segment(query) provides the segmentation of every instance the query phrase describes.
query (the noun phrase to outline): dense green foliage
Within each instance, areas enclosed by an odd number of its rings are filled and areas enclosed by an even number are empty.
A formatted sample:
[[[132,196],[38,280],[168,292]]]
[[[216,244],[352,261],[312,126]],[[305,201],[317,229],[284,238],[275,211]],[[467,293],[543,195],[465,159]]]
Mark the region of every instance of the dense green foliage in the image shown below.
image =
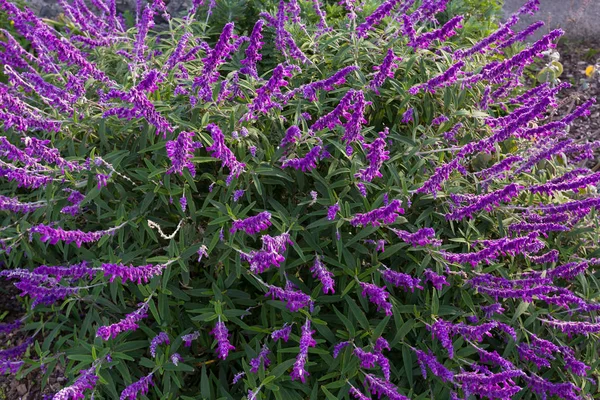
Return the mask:
[[[66,160],[90,161],[87,171],[63,171],[55,166],[43,173],[56,178],[45,187],[33,190],[2,181],[0,194],[28,202],[46,201],[44,206],[24,215],[1,213],[4,269],[35,268],[41,265],[71,265],[85,261],[97,268],[106,263],[169,265],[147,283],[112,281],[102,273],[76,281],[62,279],[61,285],[82,288],[52,305],[36,305],[26,316],[24,328],[34,339],[18,377],[44,365],[46,379],[58,363],[65,365],[71,383],[80,371],[95,365],[100,379],[93,391],[96,399],[118,399],[124,388],[152,371],[155,385],[146,397],[165,399],[238,399],[259,388],[256,399],[349,399],[349,383],[367,393],[362,385],[366,372],[349,346],[335,359],[331,352],[337,343],[350,340],[365,350],[381,336],[390,342],[391,382],[410,399],[450,399],[450,392],[469,395],[431,373],[424,380],[413,349],[432,349],[438,360],[457,374],[480,361],[476,346],[497,352],[528,373],[537,373],[552,382],[573,382],[584,394],[594,392],[595,382],[567,371],[561,355],[542,371],[519,359],[516,344],[530,342],[533,334],[574,349],[576,356],[597,372],[597,342],[581,335],[570,338],[540,322],[540,318],[577,319],[578,315],[539,300],[500,299],[506,312],[489,317],[481,309],[496,301],[467,285],[467,280],[482,272],[512,279],[523,272],[544,270],[525,254],[506,255],[474,267],[448,262],[442,252],[465,253],[478,249],[476,242],[511,236],[506,226],[524,221],[522,207],[562,203],[589,195],[592,189],[561,193],[552,197],[523,192],[506,202],[457,221],[446,219],[451,194],[480,195],[503,189],[510,183],[529,187],[562,175],[574,167],[561,156],[542,161],[527,171],[506,173],[483,185],[485,177],[475,174],[512,155],[531,157],[541,143],[513,136],[494,144],[492,153],[477,152],[466,159],[464,174],[454,172],[435,195],[416,192],[438,167],[452,160],[461,147],[490,136],[495,131],[485,120],[508,115],[520,106],[507,101],[524,90],[510,87],[505,96],[482,108],[485,82],[462,88],[460,82],[412,96],[407,90],[447,71],[454,64],[453,53],[468,48],[493,31],[498,8],[494,1],[458,0],[437,16],[441,25],[457,14],[466,14],[464,28],[445,42],[436,41],[427,49],[412,49],[398,22],[388,17],[364,38],[357,38],[356,27],[381,4],[368,3],[353,22],[340,4],[324,5],[332,31],[315,38],[317,20],[310,3],[301,3],[304,28],[288,21],[286,27],[311,62],[305,64],[284,56],[275,48],[276,30],[265,26],[257,79],[239,72],[247,42],[221,64],[210,101],[190,102],[189,89],[206,71],[207,46],[183,63],[190,77],[182,77],[179,68],[162,70],[185,33],[194,35],[187,51],[205,40],[214,50],[226,22],[235,22],[235,34],[249,36],[260,11],[277,15],[277,4],[249,0],[245,2],[218,2],[212,17],[200,10],[192,23],[173,17],[167,30],[149,31],[143,63],[135,65],[122,54],[133,54],[139,25],[115,36],[126,39],[86,50],[90,61],[125,93],[152,71],[165,72],[155,89],[143,94],[175,130],[157,135],[156,126],[142,118],[124,119],[104,114],[112,107],[129,106],[120,100],[103,101],[109,86],[91,77],[71,116],[46,103],[42,96],[17,90],[44,117],[62,123],[58,132],[3,129],[8,141],[19,147],[24,135],[48,139]],[[302,85],[328,78],[345,66],[357,66],[340,85],[317,92],[315,102],[299,94],[283,105],[269,109],[249,121],[244,118],[277,65],[298,64],[281,89],[283,95]],[[261,234],[231,233],[232,222],[253,216],[269,210],[272,226],[260,233],[274,236],[289,232],[291,243],[280,266],[255,275],[240,254],[261,249]],[[593,210],[568,231],[539,236],[547,249],[559,249],[561,262],[597,256],[598,220]],[[472,317],[506,323],[516,330],[517,340],[496,332],[477,344],[455,335],[453,360],[427,327],[439,319],[462,323]],[[348,155],[342,126],[308,133],[314,122],[334,109],[351,89],[362,92],[367,102],[360,140],[352,143],[353,153]],[[123,226],[93,244],[49,243],[31,229],[41,223],[89,233]],[[193,140],[203,145],[194,151],[195,177],[186,167],[181,175],[167,172],[174,162],[165,148],[182,131],[193,133]],[[363,197],[356,174],[368,165],[366,144],[372,143],[385,128],[390,128],[385,147],[390,153],[380,170],[382,175],[365,184],[367,195]],[[449,284],[439,290],[424,281],[420,290],[403,290],[382,279],[383,266],[421,279],[428,268],[447,278]],[[216,124],[245,170],[228,185],[229,170],[207,149],[214,143],[207,125]],[[118,322],[145,301],[150,310],[137,329],[106,341],[97,336],[98,327]],[[394,199],[400,200],[405,211],[393,224],[353,226],[352,217],[384,206]],[[306,384],[289,378],[299,350],[301,328],[309,318],[317,345],[309,349]],[[290,311],[285,302],[267,297],[265,283],[283,288],[290,284],[311,297],[315,307]],[[477,73],[489,62],[507,60],[524,47],[510,46],[502,54],[491,51],[465,58],[462,70]],[[394,315],[387,315],[363,296],[360,282],[386,286]],[[431,227],[443,246],[413,246],[399,239],[391,228],[412,232]],[[594,301],[600,289],[592,270],[565,284],[585,301]],[[368,87],[390,48],[402,61],[378,91]],[[282,167],[282,159],[300,158],[320,144],[327,151],[308,172]],[[212,331],[217,321],[226,323],[234,350],[223,360],[217,357]],[[335,293],[323,294],[323,284],[309,271],[317,256],[334,275]],[[77,77],[79,67],[65,65],[56,73],[41,73],[46,81],[60,87],[70,72]],[[270,348],[271,365],[252,374],[249,364],[265,344]],[[79,215],[68,215],[60,210],[70,205],[65,187],[84,194]],[[294,147],[278,145],[291,125],[298,125],[303,136]],[[67,38],[84,33],[80,24],[60,21],[53,27]],[[151,358],[148,349],[151,339],[165,331],[172,341]],[[222,82],[233,81],[239,76],[239,92],[225,99],[219,97]],[[286,324],[292,324],[291,340],[274,342],[269,335]],[[181,334],[201,333],[189,348],[183,346]],[[419,34],[438,28],[433,21],[421,21]],[[328,218],[328,208],[337,203],[341,209],[333,221]],[[445,134],[460,121],[455,144]],[[513,398],[535,397],[526,387]],[[169,357],[177,351],[184,359],[176,366]],[[107,186],[99,183],[97,174],[109,174]],[[431,121],[445,114],[450,120],[434,125]],[[231,384],[234,374],[246,372],[239,383]],[[245,190],[238,201],[232,198],[238,190]],[[28,310],[33,300],[23,297]],[[204,245],[207,254],[197,260]]]

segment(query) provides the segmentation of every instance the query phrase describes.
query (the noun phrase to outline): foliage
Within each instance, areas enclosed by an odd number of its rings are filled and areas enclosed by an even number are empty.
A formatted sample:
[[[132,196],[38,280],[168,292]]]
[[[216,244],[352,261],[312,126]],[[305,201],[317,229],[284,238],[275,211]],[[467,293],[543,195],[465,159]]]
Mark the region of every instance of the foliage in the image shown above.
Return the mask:
[[[369,398],[360,392],[393,399],[470,397],[509,398],[584,397],[593,392],[598,364],[596,336],[600,326],[595,319],[599,289],[596,277],[598,230],[596,186],[600,175],[580,166],[598,144],[574,143],[563,133],[573,119],[586,114],[590,101],[559,117],[553,114],[561,86],[556,78],[522,94],[523,71],[561,35],[556,30],[530,46],[518,44],[524,37],[509,27],[462,30],[453,13],[440,25],[447,1],[389,2],[359,7],[346,1],[342,19],[320,20],[311,5],[292,1],[266,7],[263,29],[236,31],[234,23],[212,28],[208,9],[191,10],[197,18],[170,18],[168,31],[154,32],[150,24],[163,2],[155,1],[131,18],[136,24],[127,31],[108,2],[96,1],[98,18],[86,13],[80,1],[66,7],[67,22],[50,27],[2,0],[0,4],[32,49],[21,53],[7,33],[0,48],[9,84],[0,86],[0,110],[5,138],[0,142],[3,278],[14,280],[29,311],[23,320],[0,325],[0,334],[20,328],[32,338],[22,348],[2,352],[2,371],[20,376],[44,367],[46,379],[59,363],[65,366],[70,384],[54,397],[197,399],[312,399]],[[515,18],[536,8],[537,1],[529,1]]]

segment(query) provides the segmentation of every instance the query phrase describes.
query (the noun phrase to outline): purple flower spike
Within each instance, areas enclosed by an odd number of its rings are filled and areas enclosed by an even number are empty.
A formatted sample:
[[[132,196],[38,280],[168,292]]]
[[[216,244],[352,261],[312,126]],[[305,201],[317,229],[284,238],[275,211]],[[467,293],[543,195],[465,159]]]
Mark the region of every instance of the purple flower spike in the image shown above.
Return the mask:
[[[356,400],[371,400],[370,397],[367,396],[363,394],[360,390],[353,386],[349,389],[349,394],[353,396]]]
[[[367,152],[366,158],[369,163],[368,167],[364,169],[360,169],[358,173],[355,174],[356,177],[366,182],[371,182],[374,178],[378,178],[382,177],[380,169],[385,161],[389,159],[389,151],[385,150],[386,146],[386,138],[389,133],[389,129],[385,128],[382,132],[379,133],[379,137],[370,144],[364,144],[363,146]]]
[[[83,232],[79,230],[74,230],[68,231],[61,228],[54,228],[43,224],[39,224],[30,228],[30,233],[37,233],[41,235],[40,239],[43,243],[48,241],[51,245],[56,245],[59,241],[63,241],[67,244],[74,242],[79,248],[84,243],[90,243],[98,241],[104,236],[111,235],[121,226],[102,231],[90,232]]]
[[[413,293],[415,288],[421,290],[424,288],[420,285],[421,279],[419,278],[415,278],[407,274],[395,271],[392,270],[386,267],[386,269],[381,273],[385,280],[391,283],[397,287],[401,287],[405,290],[409,290]]]
[[[16,213],[23,213],[23,214],[32,212],[47,205],[43,203],[23,203],[19,201],[15,196],[13,198],[0,195],[0,210],[9,211]]]
[[[183,175],[183,169],[187,167],[193,177],[196,172],[194,164],[191,161],[193,157],[193,153],[197,146],[195,145],[193,140],[194,136],[194,132],[181,132],[175,141],[167,141],[166,146],[167,155],[170,159],[172,164],[170,168],[167,170],[167,174],[176,173]]]
[[[335,292],[334,288],[335,284],[333,278],[333,273],[326,268],[320,258],[317,254],[314,263],[310,270],[313,274],[313,277],[318,279],[322,283],[323,287],[323,293],[328,294],[330,291],[333,295]]]
[[[216,324],[214,328],[210,333],[214,337],[217,342],[217,348],[216,353],[218,357],[224,360],[226,359],[230,351],[236,349],[229,341],[229,336],[228,331],[224,323],[219,320]]]
[[[370,30],[376,25],[380,23],[385,17],[389,16],[392,11],[398,4],[402,3],[402,0],[386,0],[370,15],[366,17],[365,21],[356,28],[356,32],[358,37],[363,38],[367,36],[369,30]]]
[[[140,308],[131,313],[126,315],[126,317],[117,323],[111,325],[99,327],[97,331],[96,336],[101,338],[106,341],[112,338],[116,338],[120,333],[128,331],[133,331],[139,328],[138,322],[147,317],[148,303],[143,303]]]
[[[153,374],[152,373],[140,379],[139,381],[135,382],[124,389],[120,396],[120,400],[136,400],[139,394],[143,394],[144,395],[148,393],[149,389],[153,384],[152,378]]]
[[[261,250],[257,251],[252,251],[248,254],[241,252],[241,258],[250,264],[250,271],[254,273],[262,273],[273,266],[279,268],[281,263],[285,261],[283,254],[286,250],[288,244],[294,244],[289,238],[289,234],[285,233],[278,236],[272,237],[269,235],[264,235],[261,239],[263,243]]]
[[[449,370],[440,363],[432,353],[431,350],[427,353],[417,349],[413,349],[417,356],[418,362],[422,372],[423,377],[426,378],[427,376],[427,372],[426,367],[429,367],[433,374],[438,377],[444,382],[448,382],[452,381],[454,377],[454,373]]]
[[[255,373],[257,373],[262,363],[264,369],[269,366],[270,362],[271,362],[268,357],[269,352],[270,354],[270,349],[265,345],[263,345],[263,346],[257,357],[252,359],[249,363],[251,367],[250,372]]]
[[[245,372],[243,371],[234,375],[234,377],[232,381],[232,384],[236,384],[237,383],[245,376]]]
[[[99,378],[96,375],[96,367],[94,366],[86,370],[81,371],[80,375],[71,386],[66,387],[62,389],[53,396],[51,400],[62,400],[81,399],[85,398],[84,392],[89,389],[90,390],[94,389]]]
[[[289,325],[285,324],[284,327],[278,330],[273,331],[272,335],[271,333],[271,338],[275,341],[282,340],[286,343],[289,339],[289,336],[291,332],[292,326],[293,325]]]
[[[316,168],[318,159],[321,154],[322,147],[318,145],[312,148],[304,157],[300,158],[295,158],[283,159],[282,166],[284,168],[289,168],[289,167],[306,172]]]
[[[182,361],[183,361],[183,357],[178,353],[175,353],[171,355],[170,359],[172,363],[176,366],[178,366],[178,363]]]
[[[121,277],[121,282],[125,283],[129,281],[134,282],[138,284],[147,283],[155,276],[161,275],[166,266],[165,264],[157,265],[150,264],[142,266],[134,267],[133,265],[127,266],[123,264],[102,264],[101,268],[106,276],[110,276],[110,282],[113,282],[117,277]]]
[[[385,291],[385,286],[381,287],[371,283],[359,282],[362,289],[362,297],[368,297],[369,301],[377,306],[377,310],[383,310],[387,316],[392,316],[392,305],[388,299],[389,294]]]
[[[313,302],[310,296],[302,292],[291,289],[283,289],[279,287],[271,285],[267,285],[268,289],[269,289],[265,296],[271,296],[272,299],[277,299],[285,302],[288,309],[292,312],[296,312],[302,308],[307,307],[312,309]]]
[[[402,58],[395,55],[393,49],[389,48],[387,53],[381,65],[373,67],[377,72],[368,86],[378,94],[378,88],[382,86],[387,78],[394,78],[394,70],[398,68],[398,62],[402,60]]]
[[[398,393],[398,388],[390,382],[385,381],[370,374],[366,374],[364,384],[370,392],[371,394],[375,395],[379,398],[386,396],[391,400],[409,400],[409,398],[405,396]]]
[[[271,215],[268,211],[264,211],[255,216],[240,220],[234,221],[231,229],[230,230],[231,233],[235,233],[236,231],[241,230],[250,235],[255,234],[271,226],[270,218],[271,220]]]
[[[236,179],[245,169],[245,164],[238,161],[232,151],[227,146],[225,143],[225,138],[219,127],[215,124],[209,124],[206,128],[211,134],[213,140],[213,144],[205,149],[210,152],[212,156],[221,160],[223,166],[228,167],[230,171],[230,175],[227,179],[228,186],[235,175]]]
[[[164,332],[160,332],[159,334],[152,339],[150,347],[150,353],[154,359],[156,356],[156,351],[158,346],[162,344],[170,344],[170,341],[168,335]]]
[[[436,239],[435,238],[435,231],[431,228],[422,228],[415,232],[416,233],[411,233],[406,231],[393,229],[392,230],[400,239],[406,242],[411,244],[413,247],[430,245],[436,247],[441,246],[441,241]]]
[[[424,272],[424,282],[431,282],[434,287],[438,290],[442,290],[443,286],[445,285],[450,286],[450,285],[447,281],[445,276],[437,274],[430,269],[426,269]]]
[[[261,41],[263,37],[262,34],[262,30],[265,22],[260,18],[255,24],[250,37],[250,43],[245,52],[246,58],[239,62],[245,67],[240,68],[240,73],[247,74],[256,79],[259,77],[256,69],[256,63],[262,59],[260,51],[264,43]]]
[[[337,214],[340,210],[340,206],[339,203],[336,203],[328,208],[327,217],[327,219],[331,221],[335,220]]]
[[[352,343],[348,341],[344,341],[339,343],[334,346],[333,355],[334,358],[336,358],[340,355],[339,354],[343,349],[351,344]]]
[[[187,347],[191,347],[192,341],[193,341],[199,338],[200,334],[200,332],[199,331],[195,331],[189,334],[183,335],[181,337],[184,342],[184,346]]]
[[[299,379],[302,383],[306,383],[306,377],[310,375],[305,369],[305,365],[308,359],[308,353],[309,347],[316,347],[316,341],[311,337],[315,331],[311,329],[311,322],[307,319],[305,324],[302,326],[299,347],[300,350],[296,358],[292,371],[290,375],[292,380],[296,380]]]
[[[495,314],[502,314],[505,310],[500,303],[495,303],[488,306],[482,306],[481,309],[483,311],[486,318],[490,318]]]
[[[403,123],[408,123],[413,121],[413,118],[414,110],[411,106],[411,108],[409,108],[403,113],[402,120]]]
[[[351,219],[350,223],[354,226],[363,226],[367,225],[378,226],[382,224],[390,224],[394,223],[399,214],[403,214],[404,210],[401,206],[400,200],[394,199],[386,206],[384,206],[363,214],[357,214]]]

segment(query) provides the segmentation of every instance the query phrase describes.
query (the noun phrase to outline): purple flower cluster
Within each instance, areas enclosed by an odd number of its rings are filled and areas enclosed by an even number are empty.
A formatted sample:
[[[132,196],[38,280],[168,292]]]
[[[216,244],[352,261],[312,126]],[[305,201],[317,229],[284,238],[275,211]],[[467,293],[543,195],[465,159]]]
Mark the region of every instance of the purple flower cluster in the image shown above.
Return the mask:
[[[440,275],[434,272],[430,269],[426,269],[423,274],[424,274],[424,277],[423,281],[424,283],[429,282],[438,290],[442,290],[443,286],[445,285],[450,286],[450,285],[447,281],[445,276],[444,275]]]
[[[354,151],[350,145],[354,141],[363,142],[364,138],[361,133],[361,128],[363,124],[367,122],[364,118],[365,107],[371,103],[365,101],[364,94],[361,90],[350,90],[344,96],[334,110],[318,119],[311,127],[311,131],[318,131],[326,128],[333,129],[337,126],[341,126],[344,130],[344,134],[341,139],[346,145],[346,152],[349,156]],[[341,121],[342,117],[346,119],[346,123]]]
[[[322,152],[322,147],[318,145],[312,148],[304,157],[300,158],[292,158],[282,159],[282,167],[287,168],[289,167],[306,172],[316,168],[318,159]]]
[[[221,160],[223,166],[228,167],[231,172],[226,181],[227,185],[229,185],[233,179],[234,175],[237,178],[245,169],[245,164],[238,161],[233,152],[229,149],[225,143],[225,138],[219,127],[215,124],[209,124],[206,128],[211,134],[213,140],[213,144],[205,149],[210,152],[212,156]]]
[[[490,212],[502,202],[508,202],[520,194],[520,192],[525,188],[517,184],[512,183],[507,185],[503,188],[491,193],[474,197],[468,205],[456,208],[450,213],[446,214],[446,218],[449,220],[460,220],[466,217],[473,218],[473,215],[477,212],[483,210]]]
[[[156,351],[158,346],[164,344],[170,344],[169,336],[164,332],[160,332],[159,334],[154,337],[151,341],[150,349],[150,353],[154,359],[156,356]]]
[[[413,233],[408,232],[403,230],[391,229],[401,240],[410,244],[414,247],[431,245],[432,246],[437,247],[441,246],[441,240],[435,239],[435,231],[431,228],[422,228]]]
[[[389,129],[385,127],[384,131],[380,132],[378,137],[370,144],[364,144],[363,146],[367,152],[366,158],[369,163],[368,167],[360,170],[354,176],[366,182],[370,182],[375,178],[383,177],[382,176],[380,169],[385,161],[389,159],[389,151],[385,150],[386,144],[386,138],[389,133]]]
[[[435,93],[439,88],[452,85],[458,78],[457,76],[460,71],[464,65],[464,61],[458,61],[444,72],[437,76],[422,84],[413,86],[408,92],[412,95],[416,95],[422,90],[426,91],[430,93]]]
[[[289,234],[285,233],[275,237],[267,235],[262,236],[263,245],[261,250],[257,251],[252,251],[248,254],[242,252],[240,257],[250,263],[250,271],[253,273],[262,273],[273,266],[279,268],[281,263],[286,260],[285,259],[282,254],[286,251],[287,244],[294,244],[289,238]]]
[[[486,306],[482,306],[481,309],[484,313],[485,318],[491,318],[493,315],[498,314],[502,314],[505,310],[500,303],[493,303],[493,304]]]
[[[167,141],[166,146],[167,156],[170,158],[172,166],[167,170],[167,174],[176,173],[183,175],[183,169],[187,167],[193,177],[196,173],[194,164],[191,161],[193,157],[193,151],[197,148],[199,143],[193,143],[194,133],[182,131],[179,134],[175,141]]]
[[[99,327],[96,333],[96,336],[101,338],[106,341],[112,338],[116,338],[120,333],[128,331],[135,331],[139,328],[138,322],[147,317],[148,303],[147,302],[140,304],[140,307],[133,312],[125,316],[125,318],[114,324]]]
[[[284,340],[282,341],[286,342],[289,340],[289,336],[291,332],[292,326],[293,325],[289,325],[285,324],[283,328],[273,331],[271,335],[271,338],[275,341]]]
[[[240,73],[247,74],[258,80],[258,75],[256,65],[262,58],[260,51],[264,43],[260,40],[263,40],[262,31],[265,22],[260,18],[255,24],[249,39],[249,45],[245,52],[246,58],[239,62],[245,67],[240,68]]]
[[[81,399],[85,398],[84,392],[89,389],[89,390],[94,389],[99,378],[96,375],[96,367],[94,366],[86,370],[83,370],[73,384],[58,391],[52,398],[52,400],[64,400]]]
[[[443,382],[448,382],[452,381],[454,377],[454,373],[448,369],[436,359],[435,354],[434,356],[430,350],[428,353],[418,349],[413,349],[417,356],[418,363],[421,369],[422,374],[424,378],[427,378],[427,366],[431,370],[434,375],[440,378]]]
[[[29,213],[34,211],[45,206],[45,204],[40,202],[32,203],[25,203],[21,202],[15,197],[12,198],[0,195],[0,210],[9,211],[16,213]]]
[[[365,22],[357,26],[356,33],[359,38],[363,38],[367,36],[369,30],[370,30],[376,25],[380,23],[385,17],[389,16],[392,11],[396,6],[402,2],[401,0],[386,0],[378,6],[378,7],[373,13],[366,17]]]
[[[310,296],[300,291],[295,290],[286,288],[286,289],[271,285],[267,285],[268,291],[265,296],[269,296],[270,295],[272,299],[277,299],[286,302],[286,306],[291,312],[295,312],[302,308],[307,307],[312,308],[313,303]]]
[[[79,230],[72,230],[68,231],[61,228],[55,228],[42,224],[32,226],[29,231],[32,234],[37,233],[41,235],[40,240],[43,242],[48,242],[53,245],[56,245],[59,241],[63,241],[67,244],[74,242],[79,248],[84,243],[90,243],[98,241],[103,237],[108,235],[112,235],[119,227],[112,228],[107,230],[91,232],[83,232]]]
[[[147,283],[155,276],[160,276],[167,265],[163,264],[155,265],[151,264],[135,267],[132,265],[127,266],[123,264],[113,264],[107,263],[101,265],[100,269],[104,272],[105,276],[110,276],[110,282],[112,282],[118,277],[120,277],[122,283],[126,283],[128,281],[135,282],[138,284]]]
[[[377,377],[371,374],[365,374],[365,379],[364,384],[370,392],[371,394],[375,395],[379,398],[386,396],[391,400],[409,400],[409,398],[405,396],[398,393],[398,388],[390,382]]]
[[[270,362],[268,355],[270,352],[269,348],[265,345],[263,345],[263,346],[257,357],[252,359],[249,364],[251,368],[249,372],[256,373],[257,373],[262,364],[263,365],[263,369],[269,366]]]
[[[385,286],[381,287],[371,283],[360,282],[360,286],[362,289],[362,296],[369,299],[368,300],[372,303],[376,305],[378,311],[383,310],[387,316],[392,316],[392,305],[388,298],[389,294],[385,289]]]
[[[559,254],[560,254],[558,250],[552,250],[540,256],[528,256],[528,259],[537,264],[552,263],[557,262],[559,258]]]
[[[420,286],[421,280],[410,275],[392,270],[386,267],[382,273],[383,278],[387,281],[391,283],[396,287],[401,287],[405,290],[409,290],[413,293],[416,288],[422,290],[424,287]]]
[[[402,60],[402,58],[395,55],[394,51],[390,48],[387,53],[383,60],[381,65],[372,68],[378,72],[374,76],[369,84],[369,88],[379,94],[378,88],[382,87],[387,77],[388,78],[394,78],[394,70],[398,68],[398,62]]]
[[[59,266],[50,266],[42,265],[34,269],[33,273],[37,274],[46,275],[54,275],[59,280],[64,277],[68,277],[73,280],[77,280],[85,277],[92,278],[96,274],[96,270],[92,268],[88,267],[88,262],[83,261],[80,263],[71,265],[67,267]]]
[[[297,356],[290,375],[292,380],[296,380],[299,379],[302,383],[306,383],[306,378],[310,374],[305,370],[305,365],[308,359],[308,353],[309,347],[316,347],[316,342],[312,336],[315,331],[311,329],[311,322],[307,319],[305,324],[301,327],[301,333],[299,345],[299,352]]]
[[[150,83],[146,80],[142,80],[137,86],[133,87],[127,92],[115,89],[111,89],[106,95],[102,96],[101,101],[102,105],[114,106],[103,113],[103,117],[115,116],[122,119],[130,120],[136,118],[145,118],[151,125],[155,126],[157,135],[162,133],[165,138],[167,133],[173,131],[174,129],[166,118],[159,113],[154,105],[148,98],[148,94],[144,92],[147,87],[141,86]],[[125,107],[118,107],[108,102],[111,99],[118,99],[131,105],[131,108]]]
[[[373,210],[366,213],[357,213],[350,221],[351,225],[356,226],[362,226],[371,225],[376,227],[382,224],[393,224],[399,215],[404,213],[404,210],[401,206],[400,200],[394,199],[387,205]]]
[[[462,15],[457,15],[444,24],[441,28],[430,31],[417,36],[412,37],[408,44],[410,46],[416,49],[418,48],[425,49],[430,47],[432,41],[438,40],[441,42],[445,41],[456,34],[456,29],[462,28],[461,24],[464,18]]]
[[[214,329],[209,333],[214,336],[214,337],[217,342],[217,346],[216,353],[219,358],[225,360],[231,350],[235,350],[235,346],[231,345],[229,341],[229,335],[228,330],[224,323],[219,320],[215,325]]]
[[[283,148],[289,144],[297,143],[300,140],[301,136],[301,130],[296,125],[292,125],[291,127],[287,129],[285,135],[281,141],[279,147]]]
[[[336,203],[328,208],[327,217],[327,219],[331,221],[335,220],[337,214],[340,210],[340,206],[339,203]]]
[[[191,347],[192,342],[200,337],[200,333],[199,331],[195,331],[189,334],[183,335],[181,337],[184,342],[184,346],[187,347]]]
[[[258,113],[265,113],[274,108],[282,109],[282,105],[275,99],[284,98],[280,88],[288,86],[286,79],[292,76],[292,72],[298,68],[297,66],[279,64],[274,69],[271,76],[267,82],[256,91],[256,96],[248,106],[248,111],[242,120],[250,120],[255,119],[258,115]]]
[[[289,59],[290,57],[299,61],[305,64],[310,62],[306,55],[302,52],[295,42],[292,36],[285,28],[285,23],[288,18],[286,15],[286,4],[284,0],[280,0],[277,15],[276,17],[264,12],[260,14],[271,27],[275,28],[276,37],[275,38],[275,46],[285,57],[291,63]]]
[[[557,384],[550,382],[534,374],[530,374],[529,376],[523,376],[523,379],[527,382],[528,386],[532,392],[538,394],[543,398],[548,398],[548,396],[556,396],[565,399],[577,399],[581,398],[578,393],[581,389],[570,382],[568,382]]]
[[[234,24],[230,22],[224,26],[220,36],[214,48],[209,50],[206,57],[203,60],[203,67],[202,71],[194,80],[192,88],[197,90],[197,98],[190,98],[194,103],[200,100],[207,102],[212,101],[212,85],[219,79],[219,67],[226,59],[234,48],[231,42],[233,35]]]
[[[323,293],[328,294],[330,291],[333,295],[335,292],[335,282],[333,278],[334,276],[332,272],[327,269],[321,260],[320,256],[316,255],[314,263],[310,270],[312,273],[314,278],[318,279],[321,283],[323,287]]]
[[[245,219],[236,220],[234,221],[230,230],[231,233],[235,233],[236,231],[241,230],[250,235],[252,235],[266,229],[272,225],[270,221],[272,215],[267,211],[263,211],[255,216],[249,217]]]
[[[340,69],[328,78],[300,86],[292,90],[284,96],[286,102],[293,98],[296,94],[301,93],[306,100],[313,101],[317,101],[317,91],[322,90],[327,91],[331,91],[335,89],[335,87],[346,83],[346,77],[351,73],[359,69],[355,66],[350,66]]]
[[[136,400],[139,394],[143,394],[143,395],[147,394],[150,387],[153,383],[152,379],[153,373],[148,374],[150,375],[145,376],[139,380],[128,386],[123,390],[120,396],[120,400]]]
[[[592,334],[600,332],[600,323],[591,322],[583,321],[563,321],[557,320],[550,316],[549,315],[548,319],[538,319],[542,322],[553,328],[557,328],[562,332],[568,334],[570,338],[573,335],[581,335],[588,336]]]
[[[451,253],[444,251],[441,252],[442,256],[449,262],[454,263],[465,264],[469,263],[474,267],[483,262],[490,263],[495,260],[501,255],[510,255],[536,253],[544,248],[545,244],[537,238],[541,235],[537,232],[532,232],[526,236],[513,238],[503,238],[495,240],[481,241],[480,243],[486,247],[476,252],[466,253]]]

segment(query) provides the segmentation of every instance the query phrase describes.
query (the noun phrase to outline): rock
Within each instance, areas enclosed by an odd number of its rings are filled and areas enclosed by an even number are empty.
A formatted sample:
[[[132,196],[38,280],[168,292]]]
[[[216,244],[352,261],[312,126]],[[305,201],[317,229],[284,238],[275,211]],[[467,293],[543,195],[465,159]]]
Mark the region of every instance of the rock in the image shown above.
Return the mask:
[[[19,384],[16,388],[17,392],[19,395],[20,396],[25,396],[25,395],[28,391],[26,385],[24,384]]]

